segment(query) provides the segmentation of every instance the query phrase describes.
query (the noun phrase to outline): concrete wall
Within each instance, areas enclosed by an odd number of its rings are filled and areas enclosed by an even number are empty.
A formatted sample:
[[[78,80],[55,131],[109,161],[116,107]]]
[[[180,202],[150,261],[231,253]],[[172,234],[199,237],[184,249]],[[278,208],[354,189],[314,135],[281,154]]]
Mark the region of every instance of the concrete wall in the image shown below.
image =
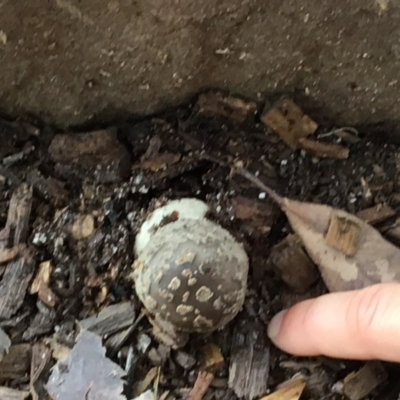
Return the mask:
[[[180,100],[206,86],[219,86],[251,96],[277,91],[294,91],[304,97],[311,106],[316,105],[339,124],[371,123],[384,120],[399,121],[400,53],[400,1],[394,0],[107,0],[0,0],[0,108],[11,113],[32,112],[60,125],[80,123],[95,115],[112,116],[119,111],[148,112]]]

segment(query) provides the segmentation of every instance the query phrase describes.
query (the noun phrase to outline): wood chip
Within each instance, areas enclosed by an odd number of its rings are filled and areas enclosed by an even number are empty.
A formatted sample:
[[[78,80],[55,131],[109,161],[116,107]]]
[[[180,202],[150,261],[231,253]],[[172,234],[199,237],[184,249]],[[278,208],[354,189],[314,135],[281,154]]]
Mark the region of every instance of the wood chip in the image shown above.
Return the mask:
[[[30,394],[30,393],[26,391],[22,391],[6,387],[0,386],[0,399],[9,400],[23,400],[27,399]]]
[[[229,372],[229,386],[239,398],[244,398],[251,400],[266,393],[270,362],[270,354],[269,343],[265,334],[265,328],[261,322],[249,320],[248,314],[237,320],[232,339]]]
[[[349,152],[350,152],[348,148],[335,143],[331,143],[319,142],[309,139],[305,138],[301,138],[299,141],[299,145],[303,150],[312,155],[321,158],[346,159],[349,157]]]
[[[0,363],[0,383],[8,380],[14,380],[22,382],[26,381],[28,375],[30,370],[31,348],[31,344],[19,344],[11,346],[8,353],[4,355],[4,356]]]
[[[7,319],[14,315],[18,310],[22,304],[27,291],[28,286],[34,272],[36,251],[33,247],[28,247],[21,252],[18,258],[8,263],[2,280],[0,284],[0,318]],[[5,248],[9,245],[14,246],[26,243],[29,226],[29,221],[32,204],[32,190],[27,184],[23,183],[14,192],[10,202],[6,226],[0,235],[7,239],[0,242],[0,250]]]
[[[353,221],[347,218],[336,215],[333,215],[330,220],[328,231],[326,235],[326,244],[336,249],[341,252],[347,256],[354,256],[357,252],[360,239],[361,231],[360,226]]]
[[[4,332],[2,328],[0,328],[0,362],[5,354],[7,354],[11,345],[11,341],[8,335]]]
[[[18,257],[25,248],[26,250],[26,246],[25,244],[21,244],[10,248],[6,248],[0,249],[0,264],[7,263],[13,260]]]
[[[32,397],[32,400],[38,400],[46,398],[47,392],[44,386],[45,384],[45,380],[50,369],[51,351],[45,344],[40,342],[34,344],[32,348],[32,354],[30,376],[30,389]]]
[[[203,349],[204,355],[204,361],[202,365],[202,369],[215,374],[217,371],[223,367],[225,361],[220,348],[216,345],[212,343],[208,343],[210,344],[205,345]]]
[[[257,103],[250,101],[246,101],[238,97],[224,95],[221,93],[210,92],[199,95],[196,105],[200,114],[213,116],[218,115],[232,120],[238,123],[243,123],[253,116],[257,110]]]
[[[379,204],[375,206],[358,212],[356,216],[366,222],[372,225],[375,225],[380,223],[395,216],[396,216],[396,212],[392,208],[385,204]]]
[[[39,170],[35,169],[32,171],[28,172],[27,181],[41,197],[50,202],[56,207],[63,207],[67,205],[70,200],[70,192],[66,188],[64,183],[52,177],[45,177],[41,174]]]
[[[30,289],[30,293],[33,294],[37,293],[40,300],[49,307],[54,307],[56,303],[57,298],[49,286],[51,274],[53,269],[51,265],[50,261],[45,261],[40,264],[38,272],[31,285]]]
[[[281,278],[290,288],[299,293],[305,293],[320,277],[318,270],[306,252],[300,239],[296,234],[289,235],[282,241],[273,247],[270,253],[269,260],[276,272]]]
[[[200,371],[197,377],[193,387],[190,391],[187,400],[202,400],[205,394],[214,378],[214,374],[204,371]]]
[[[276,103],[273,108],[266,113],[261,118],[262,122],[275,132],[279,134],[284,141],[294,150],[299,148],[299,140],[312,134],[316,131],[318,127],[317,123],[304,113],[292,100],[285,98]]]
[[[53,329],[56,316],[56,312],[53,308],[49,308],[43,304],[42,304],[40,300],[37,303],[38,308],[38,312],[35,316],[28,328],[23,334],[23,339],[28,341],[35,337],[49,332]]]
[[[365,364],[359,371],[350,373],[348,376],[346,376],[343,382],[344,386],[343,390],[345,395],[351,400],[359,400],[370,394],[373,390],[381,384],[386,381],[387,377],[386,371],[381,363],[377,361],[370,361]]]
[[[100,313],[80,321],[79,324],[81,328],[92,332],[102,336],[111,334],[121,330],[133,324],[136,314],[132,303],[128,301],[109,306],[100,311]]]
[[[305,381],[301,379],[297,379],[288,382],[284,385],[282,385],[279,389],[272,393],[268,395],[261,398],[260,400],[298,400],[300,397],[306,385]]]
[[[85,239],[89,237],[93,234],[94,228],[94,219],[92,215],[79,215],[75,220],[71,228],[71,235],[73,239],[77,240],[81,240]]]
[[[158,373],[159,367],[153,367],[147,372],[146,376],[135,385],[134,392],[135,397],[139,396],[146,391],[146,390],[155,379]]]

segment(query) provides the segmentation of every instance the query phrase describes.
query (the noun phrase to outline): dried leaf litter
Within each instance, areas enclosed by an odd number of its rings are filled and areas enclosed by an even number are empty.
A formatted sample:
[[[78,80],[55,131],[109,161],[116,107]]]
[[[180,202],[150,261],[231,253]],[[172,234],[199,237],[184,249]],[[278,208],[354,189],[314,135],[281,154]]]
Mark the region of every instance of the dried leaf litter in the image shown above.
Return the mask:
[[[257,399],[274,393],[304,399],[370,398],[390,400],[398,388],[398,370],[392,366],[321,359],[299,360],[276,350],[264,335],[267,323],[273,314],[297,301],[324,293],[327,289],[316,272],[321,266],[304,237],[310,229],[336,252],[356,259],[370,230],[358,220],[370,222],[390,249],[399,244],[398,217],[400,210],[399,147],[368,136],[368,128],[341,128],[315,114],[309,116],[292,101],[281,101],[266,109],[262,103],[215,91],[203,93],[190,104],[144,118],[82,127],[60,132],[34,119],[0,119],[1,156],[0,175],[0,227],[0,269],[5,308],[0,327],[5,335],[3,358],[0,363],[0,393],[10,393],[16,398],[39,397],[45,392],[52,368],[60,360],[79,360],[79,353],[71,353],[79,341],[79,332],[84,326],[99,338],[84,350],[91,368],[119,365],[126,375],[122,382],[118,378],[103,392],[131,398],[135,396],[134,388],[142,387],[143,393],[162,400],[192,396],[218,400],[232,398]],[[219,331],[203,334],[193,333],[183,349],[175,350],[155,339],[151,332],[151,322],[136,294],[131,280],[135,238],[143,222],[152,211],[173,199],[196,198],[205,202],[209,208],[207,217],[227,230],[244,246],[251,264],[244,306],[239,315]],[[286,207],[292,214],[293,230],[277,205],[266,198],[266,193],[239,175],[230,175],[230,165],[240,162],[265,184],[292,201]],[[218,371],[204,370],[204,349],[207,345],[219,350],[222,356]],[[307,207],[322,203],[324,220],[315,223]],[[301,260],[301,272],[289,271],[290,260]],[[378,263],[374,279],[378,279],[378,270],[387,274],[384,263]],[[370,283],[363,274],[358,274],[358,284]],[[332,277],[329,286],[343,284],[341,279]],[[85,389],[88,376],[82,376],[80,381]],[[18,291],[6,284],[17,281]],[[101,385],[89,390],[97,394]],[[121,382],[124,386],[124,394],[119,394]]]

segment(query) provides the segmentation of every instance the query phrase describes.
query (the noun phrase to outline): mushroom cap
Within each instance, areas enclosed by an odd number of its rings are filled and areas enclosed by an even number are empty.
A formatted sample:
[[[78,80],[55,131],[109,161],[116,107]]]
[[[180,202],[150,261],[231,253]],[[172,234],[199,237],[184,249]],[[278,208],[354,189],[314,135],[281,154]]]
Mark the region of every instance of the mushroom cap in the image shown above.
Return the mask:
[[[152,236],[140,253],[136,264],[137,268],[134,273],[136,293],[148,311],[155,316],[157,320],[172,324],[179,330],[187,332],[209,332],[221,328],[234,318],[243,306],[246,291],[249,263],[247,255],[243,248],[227,230],[204,218],[201,219],[179,219],[159,228]]]
[[[176,213],[178,219],[194,219],[198,220],[204,218],[209,209],[208,205],[199,199],[193,198],[184,198],[182,199],[169,201],[167,204],[154,210],[143,223],[136,237],[135,244],[135,251],[136,255],[140,255],[154,233],[159,227],[163,220]]]

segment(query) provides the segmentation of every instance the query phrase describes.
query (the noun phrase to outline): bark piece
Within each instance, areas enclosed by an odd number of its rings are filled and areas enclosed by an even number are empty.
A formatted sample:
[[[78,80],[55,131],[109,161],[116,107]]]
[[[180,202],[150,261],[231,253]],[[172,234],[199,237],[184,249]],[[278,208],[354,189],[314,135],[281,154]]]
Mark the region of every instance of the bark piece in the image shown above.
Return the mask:
[[[38,312],[33,319],[30,325],[23,335],[23,339],[28,341],[35,337],[49,332],[53,328],[55,319],[56,317],[56,313],[54,309],[47,308],[45,305],[41,304],[40,300],[36,303],[39,305]]]
[[[0,399],[9,400],[23,400],[27,399],[30,393],[26,391],[21,391],[19,390],[6,387],[0,386]]]
[[[36,169],[28,173],[27,178],[27,182],[37,191],[40,196],[49,201],[56,207],[62,207],[68,204],[70,200],[70,193],[65,187],[64,183],[52,177],[45,177]]]
[[[318,127],[317,123],[308,116],[290,99],[284,98],[275,104],[274,107],[264,114],[261,118],[262,122],[275,132],[279,134],[283,141],[287,143],[293,150],[299,148],[299,140],[308,136],[314,133]]]
[[[373,390],[381,384],[386,381],[387,377],[386,371],[381,363],[377,361],[370,361],[365,364],[359,371],[353,372],[346,376],[343,382],[344,386],[343,390],[345,395],[351,400],[359,400],[370,394]]]
[[[128,327],[128,326],[132,325],[135,319],[135,311],[132,303],[128,301],[109,306],[100,311],[100,313],[80,321],[79,324],[82,329],[90,331],[101,336],[105,335],[109,335]]]
[[[246,101],[237,97],[222,94],[222,93],[209,92],[199,95],[196,105],[200,114],[213,116],[218,115],[232,120],[238,123],[243,123],[253,116],[257,110],[257,103],[250,101]]]
[[[19,257],[8,263],[2,280],[0,284],[0,318],[6,319],[12,317],[22,304],[30,281],[33,275],[36,261],[35,259],[36,251],[31,247],[21,251]],[[32,190],[27,184],[23,183],[14,191],[10,202],[6,226],[1,234],[0,251],[10,245],[13,246],[25,244],[27,238],[32,202]]]
[[[312,155],[318,157],[322,158],[345,159],[349,158],[349,149],[343,146],[333,143],[318,142],[310,139],[305,138],[301,138],[299,141],[299,145],[303,150]]]
[[[0,285],[0,318],[8,319],[15,314],[23,303],[27,290],[35,269],[36,262],[35,257],[36,253],[32,248],[26,250],[22,256],[16,260],[10,262],[7,267]]]
[[[31,350],[31,346],[28,344],[17,344],[19,345],[14,345],[9,348],[9,352],[6,354],[4,356],[0,363],[0,382],[3,382],[9,380],[25,381],[28,375],[30,370]]]
[[[32,400],[38,400],[46,398],[47,393],[44,386],[45,382],[45,377],[49,371],[50,367],[51,354],[51,350],[43,343],[35,343],[32,348],[31,370],[30,373],[30,389],[32,397]]]
[[[318,280],[320,276],[316,267],[306,252],[300,239],[296,234],[289,235],[282,241],[273,247],[269,256],[269,260],[277,273],[288,286],[297,292],[304,293]]]
[[[0,328],[0,362],[5,354],[8,353],[9,349],[11,345],[11,341],[8,335]]]
[[[63,170],[70,171],[81,177],[86,178],[89,176],[94,179],[103,182],[114,182],[129,177],[130,173],[130,159],[129,154],[123,145],[118,141],[116,131],[113,129],[73,134],[59,134],[55,136],[49,147],[49,153],[52,159],[57,163],[64,166]]]
[[[11,248],[6,248],[0,249],[0,264],[7,263],[15,259],[20,255],[22,251],[26,249],[26,245],[25,244],[21,244],[15,246]]]
[[[134,392],[135,397],[137,397],[144,393],[149,386],[155,379],[158,373],[159,367],[153,367],[148,371],[143,379],[142,379],[135,385]]]
[[[229,386],[239,398],[244,398],[250,400],[266,393],[269,372],[270,354],[269,344],[265,334],[265,327],[260,322],[254,321],[249,321],[248,317],[242,319],[236,326],[233,333],[230,358],[229,375]]]
[[[392,208],[385,204],[379,204],[375,206],[358,212],[356,216],[366,222],[372,225],[375,225],[380,223],[395,216],[396,216],[396,212]]]
[[[305,381],[301,379],[295,379],[284,384],[280,386],[280,388],[268,395],[261,398],[260,400],[298,400],[300,397],[306,385]]]

